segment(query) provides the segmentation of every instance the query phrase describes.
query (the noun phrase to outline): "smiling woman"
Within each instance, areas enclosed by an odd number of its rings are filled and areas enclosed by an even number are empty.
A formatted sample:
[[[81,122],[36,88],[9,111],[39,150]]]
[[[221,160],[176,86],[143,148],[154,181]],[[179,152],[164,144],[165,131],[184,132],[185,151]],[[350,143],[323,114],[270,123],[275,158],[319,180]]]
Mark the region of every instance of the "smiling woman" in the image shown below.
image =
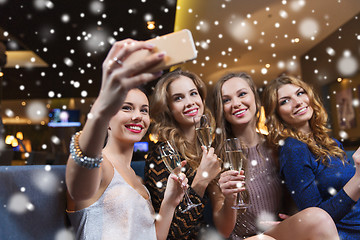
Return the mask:
[[[287,84],[282,86],[278,90],[278,112],[281,118],[288,124],[293,126],[305,133],[309,133],[310,131],[309,121],[313,115],[313,110],[310,104],[309,98],[307,94],[303,88],[292,84]]]
[[[114,62],[115,58],[122,59],[137,51],[144,49],[152,50],[154,46],[146,43],[128,39],[114,44],[103,64],[102,88],[92,107],[82,131],[75,134],[72,138],[70,146],[70,154],[66,169],[66,183],[68,190],[67,212],[76,234],[76,239],[118,239],[120,235],[122,239],[165,239],[168,232],[173,213],[184,193],[180,183],[186,187],[187,180],[183,174],[176,176],[170,175],[164,203],[160,206],[161,219],[154,219],[149,193],[131,167],[134,144],[142,139],[150,125],[149,102],[145,93],[140,90],[138,86],[159,77],[161,73],[147,73],[146,70],[163,61],[164,53],[153,53],[149,56],[126,66]],[[106,146],[102,147],[107,133],[108,135]]]
[[[220,162],[212,147],[201,146],[197,139],[195,125],[203,114],[207,115],[211,127],[214,127],[214,120],[211,113],[205,104],[206,90],[204,82],[194,73],[178,69],[163,76],[156,85],[151,102],[151,114],[154,119],[154,126],[152,131],[158,135],[159,142],[151,151],[146,159],[145,174],[145,183],[151,194],[156,212],[164,201],[166,185],[170,172],[166,170],[166,166],[160,155],[158,147],[162,142],[170,141],[179,153],[182,159],[186,160],[185,173],[189,178],[189,195],[191,202],[197,206],[187,211],[183,211],[187,205],[186,199],[182,200],[176,208],[169,232],[168,239],[197,239],[202,233],[206,233],[207,227],[204,211],[206,203],[211,200],[214,224],[221,235],[228,236],[234,225],[229,224],[235,217],[236,212],[232,207],[234,199],[228,195],[223,195],[223,191],[231,187],[229,178],[218,177],[220,170]],[[237,173],[235,183],[244,177]],[[218,181],[225,183],[221,188],[217,183]]]
[[[336,225],[341,239],[358,239],[360,232],[360,192],[358,187],[360,183],[360,147],[353,155],[355,167],[351,164],[344,151],[342,144],[328,135],[329,130],[326,126],[327,122],[327,114],[319,98],[310,86],[301,80],[290,76],[281,76],[268,84],[263,93],[265,112],[267,116],[268,137],[271,144],[279,149],[280,173],[285,182],[288,189],[300,210],[310,207],[319,207],[329,213]]]

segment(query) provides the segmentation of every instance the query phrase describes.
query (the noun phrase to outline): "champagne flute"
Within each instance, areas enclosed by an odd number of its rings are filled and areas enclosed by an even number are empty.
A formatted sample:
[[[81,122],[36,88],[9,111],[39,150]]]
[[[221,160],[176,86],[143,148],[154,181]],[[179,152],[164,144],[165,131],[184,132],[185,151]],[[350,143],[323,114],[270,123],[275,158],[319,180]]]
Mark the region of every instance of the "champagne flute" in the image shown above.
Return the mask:
[[[194,117],[193,119],[195,126],[196,133],[199,140],[202,146],[204,146],[208,149],[210,148],[213,140],[212,131],[211,125],[209,120],[207,116],[205,115],[200,116],[202,117]]]
[[[248,150],[242,143],[239,139],[235,138],[225,139],[225,144],[226,160],[224,164],[224,168],[239,171],[244,170],[245,172],[247,162],[247,158]],[[250,203],[250,198],[249,193],[247,189],[244,190],[237,194],[237,201],[236,205],[231,208],[236,209],[241,209],[245,210],[247,209]],[[241,185],[245,187],[245,182]]]
[[[170,172],[175,174],[177,177],[180,173],[181,169],[180,170],[181,164],[181,158],[179,154],[174,148],[169,141],[166,141],[166,142],[160,145],[159,148],[160,154],[163,161]],[[186,207],[182,212],[182,213],[200,205],[202,203],[196,204],[193,203],[188,195],[187,190],[184,190],[185,199],[186,203]]]

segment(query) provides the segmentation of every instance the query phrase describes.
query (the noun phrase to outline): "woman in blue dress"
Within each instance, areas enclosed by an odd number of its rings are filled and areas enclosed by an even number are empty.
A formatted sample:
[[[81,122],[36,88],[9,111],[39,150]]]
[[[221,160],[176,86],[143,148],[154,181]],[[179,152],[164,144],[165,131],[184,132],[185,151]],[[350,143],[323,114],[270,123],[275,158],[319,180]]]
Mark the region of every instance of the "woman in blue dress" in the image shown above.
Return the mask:
[[[328,135],[329,130],[326,126],[328,116],[319,98],[309,85],[301,80],[290,76],[282,76],[268,83],[263,93],[263,102],[267,119],[266,123],[269,130],[268,141],[279,149],[280,171],[288,189],[300,210],[310,207],[317,206],[328,212],[336,224],[341,239],[359,239],[360,233],[360,204],[358,200],[360,196],[360,147],[353,156],[355,167],[351,165],[345,154],[342,144]]]

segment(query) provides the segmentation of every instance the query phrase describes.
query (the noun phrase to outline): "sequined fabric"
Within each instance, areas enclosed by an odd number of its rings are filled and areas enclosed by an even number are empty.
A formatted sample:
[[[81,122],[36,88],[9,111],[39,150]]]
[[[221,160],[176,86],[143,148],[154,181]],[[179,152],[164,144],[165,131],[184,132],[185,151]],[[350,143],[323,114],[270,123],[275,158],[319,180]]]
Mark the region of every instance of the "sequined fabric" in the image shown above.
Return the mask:
[[[203,198],[197,195],[195,191],[191,188],[189,188],[189,197],[194,204],[203,203],[199,206],[194,208],[187,212],[182,213],[180,209],[185,209],[185,199],[176,208],[167,239],[197,239],[200,232],[206,225],[204,219],[204,208],[207,201],[207,197]],[[157,144],[146,160],[145,171],[145,185],[149,190],[155,211],[158,212],[162,201],[164,197],[164,194],[168,177],[170,173],[161,159],[158,149]],[[192,183],[195,173],[191,168],[187,167],[186,174],[189,181],[189,186]]]
[[[76,239],[89,240],[118,240],[147,239],[156,240],[156,234],[155,227],[154,212],[150,200],[145,199],[123,179],[121,175],[114,169],[114,175],[112,180],[103,194],[94,204],[84,209],[74,212],[68,212],[69,219],[76,233]]]

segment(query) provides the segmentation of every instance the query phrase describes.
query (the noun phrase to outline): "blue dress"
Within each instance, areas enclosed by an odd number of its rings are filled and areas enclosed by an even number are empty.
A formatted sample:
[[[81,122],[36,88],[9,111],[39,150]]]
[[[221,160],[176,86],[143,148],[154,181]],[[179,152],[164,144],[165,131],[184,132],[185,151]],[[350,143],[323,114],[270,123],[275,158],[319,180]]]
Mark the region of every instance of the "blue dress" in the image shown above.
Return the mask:
[[[324,165],[320,161],[316,161],[316,157],[311,152],[305,143],[290,137],[285,140],[285,144],[280,149],[279,155],[280,161],[280,174],[285,181],[288,189],[300,210],[310,207],[319,207],[328,212],[333,219],[337,227],[341,240],[360,239],[360,205],[359,201],[355,202],[344,192],[343,187],[353,176],[355,172],[355,167],[348,162],[344,165],[339,158],[332,158],[328,166]],[[340,142],[335,140],[339,147],[343,148]]]

